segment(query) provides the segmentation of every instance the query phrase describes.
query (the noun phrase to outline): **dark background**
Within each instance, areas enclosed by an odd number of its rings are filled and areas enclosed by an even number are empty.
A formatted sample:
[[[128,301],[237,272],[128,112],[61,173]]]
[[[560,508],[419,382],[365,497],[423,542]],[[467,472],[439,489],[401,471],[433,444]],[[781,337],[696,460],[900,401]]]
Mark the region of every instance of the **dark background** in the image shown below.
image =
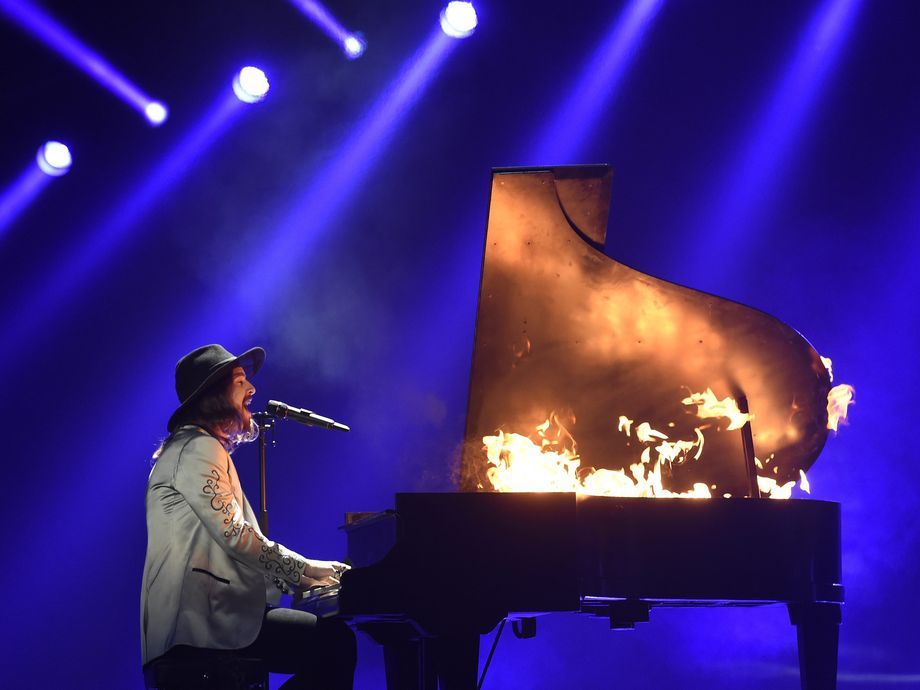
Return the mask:
[[[396,491],[451,490],[463,427],[491,166],[608,162],[616,168],[606,253],[638,270],[755,306],[798,328],[857,391],[850,424],[830,440],[810,475],[813,497],[842,503],[845,606],[840,649],[840,686],[859,689],[919,683],[917,461],[912,435],[918,385],[918,251],[920,247],[920,5],[907,1],[662,2],[611,92],[591,96],[599,114],[582,141],[551,161],[533,158],[550,144],[540,139],[628,2],[481,2],[476,34],[453,45],[375,149],[353,146],[418,49],[430,41],[441,6],[429,0],[335,0],[328,7],[347,27],[365,32],[368,53],[355,62],[284,0],[179,3],[58,1],[40,5],[172,111],[163,127],[153,128],[137,113],[0,14],[0,190],[18,178],[46,138],[67,141],[76,156],[72,172],[52,182],[0,236],[4,534],[0,644],[4,687],[141,688],[138,601],[145,544],[143,497],[150,456],[174,407],[173,366],[181,354],[210,341],[236,351],[263,344],[269,359],[256,380],[258,404],[275,397],[351,423],[350,435],[283,425],[268,468],[273,537],[308,556],[343,556],[342,513],[390,508]],[[743,610],[661,610],[632,634],[610,633],[604,621],[564,615],[542,617],[536,640],[502,638],[485,687],[798,688],[795,635],[782,606]],[[232,74],[247,63],[265,68],[273,87],[264,103],[236,108],[207,147],[186,140],[229,93]],[[382,687],[382,654],[362,637],[357,687]],[[256,446],[247,446],[235,456],[250,497],[257,502]],[[830,11],[846,18],[822,34],[809,27]],[[173,155],[184,165],[163,168]]]

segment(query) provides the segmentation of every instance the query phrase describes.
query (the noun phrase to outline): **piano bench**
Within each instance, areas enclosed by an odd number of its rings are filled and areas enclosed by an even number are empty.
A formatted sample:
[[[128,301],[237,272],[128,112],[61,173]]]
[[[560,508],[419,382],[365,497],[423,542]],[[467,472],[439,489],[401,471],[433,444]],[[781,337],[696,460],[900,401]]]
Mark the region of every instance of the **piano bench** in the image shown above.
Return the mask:
[[[268,673],[262,660],[242,657],[229,653],[218,653],[211,650],[203,650],[200,656],[185,656],[179,659],[167,658],[156,659],[144,667],[145,688],[152,690],[269,690]]]

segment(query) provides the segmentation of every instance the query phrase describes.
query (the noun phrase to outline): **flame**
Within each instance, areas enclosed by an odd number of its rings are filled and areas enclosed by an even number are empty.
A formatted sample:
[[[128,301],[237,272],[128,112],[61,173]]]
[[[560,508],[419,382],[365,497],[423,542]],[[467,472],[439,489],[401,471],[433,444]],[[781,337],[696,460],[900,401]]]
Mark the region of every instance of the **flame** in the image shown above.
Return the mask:
[[[685,405],[697,405],[697,415],[702,418],[714,418],[723,417],[731,420],[727,430],[738,430],[746,423],[753,419],[753,415],[741,412],[735,400],[729,396],[721,400],[717,398],[711,388],[707,388],[704,393],[694,393],[680,401]]]
[[[489,464],[486,476],[496,491],[562,491],[593,495],[651,497],[711,497],[710,489],[703,483],[697,483],[687,492],[672,492],[661,485],[661,463],[680,463],[686,460],[693,449],[702,447],[702,433],[698,431],[695,441],[668,441],[666,435],[651,428],[647,421],[636,427],[636,434],[641,442],[648,444],[642,452],[638,461],[625,470],[596,469],[592,467],[581,467],[576,443],[555,414],[551,413],[547,420],[536,427],[537,442],[526,436],[498,431],[496,435],[483,437],[483,442]],[[617,429],[629,435],[632,421],[622,416]],[[652,449],[658,454],[652,461]]]
[[[791,498],[791,492],[796,483],[793,479],[781,485],[774,479],[768,476],[758,475],[757,477],[758,487],[762,496],[774,499],[787,499]],[[799,483],[800,489],[806,493],[810,493],[810,485],[804,471],[800,469],[799,472],[800,479]],[[759,459],[755,458],[755,465],[759,468],[763,469],[763,464]],[[773,471],[775,475],[779,469],[774,466]]]
[[[557,451],[539,447],[528,438],[518,434],[505,434],[499,431],[497,436],[488,436],[483,438],[486,448],[487,456],[492,466],[487,469],[487,477],[497,491],[574,491],[578,483],[575,473],[581,461],[568,448]]]
[[[800,489],[806,493],[810,493],[810,484],[808,480],[804,471],[804,470],[799,469],[800,476]]]
[[[827,428],[837,432],[839,423],[847,424],[848,406],[855,403],[853,399],[855,392],[855,388],[847,384],[839,384],[831,389],[828,394],[827,412],[828,412]]]
[[[828,415],[827,428],[836,432],[840,423],[846,424],[849,405],[854,404],[855,387],[847,384],[840,384],[830,389],[827,398],[827,411]],[[822,356],[820,358],[828,372],[831,383],[834,380],[832,366],[832,359]]]
[[[777,481],[769,477],[758,476],[757,481],[761,494],[773,499],[789,499],[791,496],[791,491],[795,484],[794,479],[779,486]]]
[[[536,439],[516,433],[506,433],[500,430],[495,435],[482,437],[488,462],[486,475],[493,488],[501,492],[524,491],[558,491],[592,495],[638,497],[684,497],[711,498],[710,487],[701,482],[684,492],[672,492],[662,486],[662,464],[680,464],[689,460],[700,461],[705,440],[702,427],[695,427],[695,439],[670,441],[667,434],[653,428],[649,422],[644,421],[635,426],[635,437],[644,446],[638,461],[624,470],[596,469],[592,467],[582,467],[575,440],[553,411],[545,421],[534,428]],[[699,418],[729,418],[728,430],[736,430],[752,419],[753,415],[741,412],[735,400],[730,397],[718,399],[710,387],[704,393],[694,393],[680,401],[685,405],[696,405]],[[796,481],[790,481],[780,485],[774,477],[758,475],[757,480],[761,494],[772,499],[789,499]],[[617,430],[631,437],[635,420],[621,414],[618,418]],[[810,493],[810,487],[804,471],[800,470],[800,489]],[[754,458],[757,469],[765,472],[773,456],[763,461]],[[837,386],[850,390],[850,396],[842,405],[843,418],[852,397],[852,386]],[[778,474],[778,467],[774,465],[771,472]],[[727,499],[732,494],[722,493]]]
[[[827,369],[830,381],[833,382],[832,360],[828,357],[820,356],[822,362],[826,369]]]
[[[648,422],[641,422],[636,429],[636,436],[640,442],[654,442],[655,439],[668,439],[667,435],[652,428]]]

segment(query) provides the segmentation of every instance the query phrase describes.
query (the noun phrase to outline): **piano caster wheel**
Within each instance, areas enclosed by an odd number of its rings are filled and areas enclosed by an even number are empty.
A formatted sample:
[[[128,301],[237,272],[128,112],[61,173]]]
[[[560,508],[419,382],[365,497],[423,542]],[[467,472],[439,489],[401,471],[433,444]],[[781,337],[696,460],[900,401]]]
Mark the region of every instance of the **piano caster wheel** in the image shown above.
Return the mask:
[[[512,620],[512,629],[516,638],[521,639],[527,639],[535,637],[537,632],[537,622],[535,617],[526,617]]]

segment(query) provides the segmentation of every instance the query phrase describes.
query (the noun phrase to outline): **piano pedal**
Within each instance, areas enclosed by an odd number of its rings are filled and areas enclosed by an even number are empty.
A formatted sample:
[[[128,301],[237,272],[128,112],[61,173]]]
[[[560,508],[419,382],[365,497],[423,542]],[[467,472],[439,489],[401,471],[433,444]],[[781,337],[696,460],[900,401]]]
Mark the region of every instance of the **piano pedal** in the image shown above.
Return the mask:
[[[527,639],[535,637],[537,632],[537,622],[535,617],[526,617],[512,620],[512,630],[516,638],[521,639]]]
[[[646,602],[635,600],[612,601],[608,606],[608,614],[610,625],[610,629],[625,630],[635,629],[636,622],[649,622],[650,605]]]

